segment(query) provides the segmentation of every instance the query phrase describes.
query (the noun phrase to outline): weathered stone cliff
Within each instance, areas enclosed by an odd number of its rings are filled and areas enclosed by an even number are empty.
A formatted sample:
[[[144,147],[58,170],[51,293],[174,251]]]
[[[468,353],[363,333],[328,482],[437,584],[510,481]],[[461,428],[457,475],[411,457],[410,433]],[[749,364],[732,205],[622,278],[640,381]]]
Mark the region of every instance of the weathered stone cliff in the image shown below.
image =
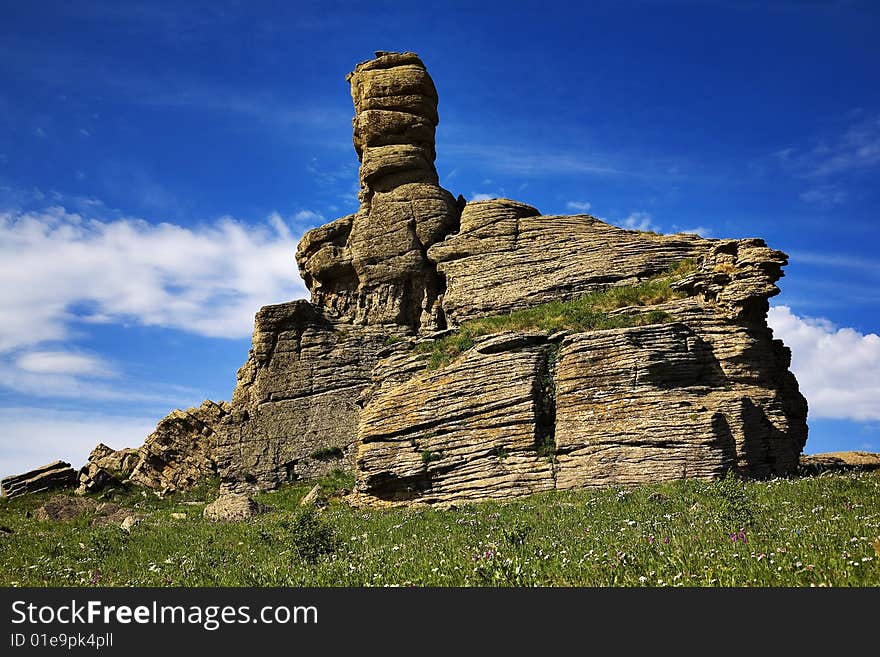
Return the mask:
[[[373,386],[365,392],[359,429],[357,501],[368,505],[420,500],[429,503],[512,496],[541,490],[648,482],[685,477],[717,477],[732,469],[751,477],[794,473],[806,438],[806,404],[789,369],[790,354],[766,326],[767,298],[779,292],[775,283],[787,258],[758,240],[708,240],[689,235],[662,236],[619,229],[589,217],[522,217],[520,206],[490,201],[481,204],[480,214],[510,224],[503,234],[522,235],[517,222],[532,221],[531,234],[563,234],[580,256],[532,265],[542,248],[531,238],[497,245],[498,231],[468,238],[467,253],[490,253],[499,260],[483,281],[478,263],[447,279],[447,317],[462,318],[493,314],[493,304],[506,311],[558,298],[572,298],[599,287],[649,279],[675,262],[695,258],[696,270],[674,284],[681,297],[659,304],[619,310],[633,314],[662,313],[663,320],[645,325],[580,332],[510,333],[479,338],[474,346],[445,368],[429,369],[424,355],[403,346],[376,366]],[[462,254],[456,235],[440,245],[443,253]],[[556,272],[535,282],[530,279],[535,270]],[[457,294],[457,281],[464,281],[469,294]]]
[[[806,404],[789,369],[790,353],[766,325],[767,309],[788,257],[757,240],[714,240],[686,234],[665,235],[621,229],[589,216],[544,216],[532,206],[506,199],[466,203],[439,186],[434,163],[438,97],[426,67],[415,54],[381,52],[348,75],[354,107],[353,140],[359,160],[359,211],[304,234],[295,259],[312,299],[264,307],[256,316],[252,350],[240,371],[231,403],[218,408],[189,462],[220,475],[225,489],[240,492],[312,477],[339,466],[355,469],[358,483],[351,500],[360,504],[443,503],[521,495],[537,491],[691,477],[718,477],[731,469],[751,477],[794,473],[806,438]],[[586,296],[621,291],[618,299],[660,280],[666,294],[633,299],[601,310],[577,310],[594,321],[553,328],[532,326],[506,327],[496,316],[525,311],[570,312],[547,303],[581,303]],[[168,464],[181,462],[175,449],[154,449],[162,442],[153,436],[137,461],[153,465],[130,480],[152,486],[168,486]],[[459,351],[432,361],[431,350],[459,337]],[[95,454],[112,466],[120,454]],[[100,470],[82,475],[86,489]],[[468,334],[479,321],[486,322],[478,335]]]
[[[351,324],[328,311],[302,300],[265,307],[257,314],[252,348],[247,362],[239,371],[230,411],[221,429],[217,454],[218,466],[225,488],[237,491],[255,488],[271,488],[285,482],[324,474],[337,467],[353,468],[358,409],[355,403],[389,334],[384,330]]]

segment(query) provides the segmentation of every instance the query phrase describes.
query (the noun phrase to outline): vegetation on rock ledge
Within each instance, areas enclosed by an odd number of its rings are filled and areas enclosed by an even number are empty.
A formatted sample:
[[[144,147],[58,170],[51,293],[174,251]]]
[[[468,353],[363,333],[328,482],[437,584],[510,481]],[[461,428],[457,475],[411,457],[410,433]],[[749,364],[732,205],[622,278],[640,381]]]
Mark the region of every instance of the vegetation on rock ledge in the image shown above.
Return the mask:
[[[571,301],[556,300],[511,313],[491,316],[464,321],[457,332],[441,339],[417,345],[416,352],[429,353],[428,368],[435,369],[444,366],[472,347],[475,339],[481,336],[508,331],[545,331],[549,333],[561,330],[584,331],[630,327],[667,322],[672,318],[669,314],[659,310],[629,313],[611,313],[622,308],[657,305],[684,296],[671,286],[696,269],[695,259],[684,259],[665,272],[635,285],[611,287],[599,292],[590,293]]]

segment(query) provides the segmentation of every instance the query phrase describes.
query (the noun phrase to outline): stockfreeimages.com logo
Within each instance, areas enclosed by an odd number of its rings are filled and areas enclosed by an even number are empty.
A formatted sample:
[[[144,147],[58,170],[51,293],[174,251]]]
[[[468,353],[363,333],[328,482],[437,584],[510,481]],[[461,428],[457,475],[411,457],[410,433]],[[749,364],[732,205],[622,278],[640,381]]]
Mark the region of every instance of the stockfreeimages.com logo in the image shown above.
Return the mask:
[[[222,625],[255,623],[270,624],[318,624],[318,609],[314,606],[265,606],[253,611],[250,606],[190,605],[161,605],[154,601],[148,605],[109,605],[97,600],[79,603],[75,600],[61,605],[38,605],[19,600],[12,603],[12,624],[43,624],[82,625],[99,624],[165,624],[198,625],[209,631],[218,630]]]

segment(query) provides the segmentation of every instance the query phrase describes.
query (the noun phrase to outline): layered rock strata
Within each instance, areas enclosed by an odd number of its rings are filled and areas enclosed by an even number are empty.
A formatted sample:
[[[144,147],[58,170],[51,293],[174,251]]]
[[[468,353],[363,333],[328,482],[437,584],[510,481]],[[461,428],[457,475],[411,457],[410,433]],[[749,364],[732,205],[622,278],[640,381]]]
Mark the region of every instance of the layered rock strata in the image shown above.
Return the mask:
[[[148,436],[141,448],[114,450],[101,443],[93,450],[87,462],[79,472],[77,494],[96,491],[109,485],[130,484],[152,488],[167,492],[188,488],[208,477],[217,476],[218,468],[215,458],[217,450],[217,430],[229,411],[229,404],[207,400],[198,407],[173,411],[159,422],[155,431]]]
[[[440,301],[444,282],[427,255],[427,250],[457,228],[462,204],[439,185],[435,166],[435,128],[438,122],[436,88],[422,61],[415,54],[378,52],[376,58],[358,65],[348,77],[355,109],[353,141],[361,164],[359,172],[359,211],[305,234],[296,253],[301,276],[311,291],[313,303],[326,308],[353,323],[363,325],[391,324],[416,329],[446,328]]]
[[[76,471],[71,468],[70,463],[59,460],[24,473],[3,478],[1,483],[3,495],[7,497],[11,497],[73,486],[76,481]]]
[[[588,254],[627,244],[613,268],[615,282],[644,280],[658,267],[637,255],[657,250],[662,268],[685,258],[697,258],[697,271],[674,283],[683,297],[659,305],[620,309],[619,313],[663,312],[667,322],[626,328],[564,333],[515,333],[483,337],[456,361],[437,370],[427,369],[426,356],[401,349],[378,363],[373,386],[365,391],[359,431],[356,503],[375,505],[406,502],[449,503],[493,497],[508,497],[545,490],[642,483],[687,477],[713,478],[732,470],[751,477],[793,474],[807,435],[805,403],[789,370],[790,354],[766,326],[767,298],[779,292],[775,285],[786,257],[758,240],[709,240],[688,236],[664,237],[618,229],[589,218],[565,218],[561,223]],[[527,278],[527,261],[513,244],[503,251],[509,263],[503,276]],[[567,280],[583,291],[593,284],[589,273],[581,281],[572,273]],[[529,306],[531,300],[508,301],[499,293],[502,308]],[[601,269],[585,256],[578,266],[583,273]],[[468,246],[474,253],[483,248],[476,238]],[[550,232],[558,217],[543,217]]]
[[[438,98],[431,76],[416,54],[380,52],[348,75],[354,107],[353,142],[360,162],[358,211],[304,234],[295,257],[312,299],[264,307],[256,316],[252,349],[239,374],[231,404],[213,407],[201,426],[179,417],[170,442],[151,436],[132,462],[127,454],[98,450],[81,479],[83,486],[124,473],[133,482],[155,487],[188,485],[201,473],[220,474],[224,491],[244,492],[317,476],[339,467],[357,470],[355,502],[364,504],[453,503],[564,488],[637,483],[683,477],[717,477],[730,470],[754,477],[794,473],[806,436],[806,404],[789,369],[790,353],[766,325],[766,314],[787,257],[759,240],[708,240],[695,235],[663,235],[617,228],[590,216],[544,216],[532,206],[506,199],[466,203],[441,187],[434,164]],[[456,331],[467,322],[651,280],[683,262],[696,263],[691,273],[675,281],[676,296],[611,312],[644,316],[636,325],[603,330],[515,331],[482,336],[455,361],[434,369],[420,347]]]
[[[336,469],[353,467],[358,408],[355,402],[363,387],[369,383],[371,370],[388,337],[388,332],[376,328],[353,325],[306,301],[264,307],[257,314],[252,348],[247,361],[238,373],[238,381],[228,415],[224,420],[216,454],[218,467],[225,489],[234,491],[271,488],[288,481],[311,478]]]

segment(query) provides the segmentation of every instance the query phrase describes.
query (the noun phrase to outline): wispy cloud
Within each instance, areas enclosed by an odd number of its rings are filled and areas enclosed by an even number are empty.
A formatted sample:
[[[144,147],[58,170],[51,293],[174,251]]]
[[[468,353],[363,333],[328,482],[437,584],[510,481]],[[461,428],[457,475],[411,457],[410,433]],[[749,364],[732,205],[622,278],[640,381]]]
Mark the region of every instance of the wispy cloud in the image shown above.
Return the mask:
[[[93,404],[103,402],[120,402],[137,405],[191,405],[199,402],[203,396],[197,390],[176,385],[158,383],[142,384],[132,384],[114,371],[108,373],[80,371],[62,372],[26,370],[28,363],[3,355],[0,359],[0,387],[29,398],[60,400],[76,400]]]
[[[853,255],[832,252],[822,253],[795,250],[790,253],[790,263],[806,264],[824,267],[840,268],[857,270],[869,274],[880,275],[880,261]]]
[[[115,370],[101,357],[94,355],[65,351],[35,351],[24,353],[17,357],[15,361],[16,367],[25,372],[41,374],[76,375],[111,377],[116,375]]]
[[[471,143],[450,143],[442,145],[445,155],[458,161],[470,161],[475,162],[486,171],[493,171],[509,175],[528,177],[580,174],[613,175],[623,175],[627,173],[604,161],[573,153],[559,152],[544,152],[506,145],[490,145]]]
[[[654,223],[651,215],[646,212],[637,211],[631,213],[626,217],[620,220],[612,220],[611,223],[630,230],[649,231],[660,232],[660,226]]]
[[[325,218],[323,215],[311,210],[305,209],[297,212],[293,215],[293,219],[298,225],[302,225],[308,227],[313,227],[325,223]]]
[[[770,309],[768,321],[776,337],[781,339],[792,349],[792,369],[796,375],[801,389],[808,401],[810,417],[869,421],[880,420],[880,377],[876,376],[880,368],[880,336],[872,333],[864,334],[850,328],[839,328],[825,318],[798,317],[788,306],[777,306]]]
[[[591,202],[585,201],[579,201],[574,200],[566,202],[566,208],[573,211],[580,212],[584,213],[589,211],[592,206]]]
[[[821,185],[802,192],[799,196],[800,200],[808,204],[816,206],[822,209],[829,209],[835,206],[843,204],[848,199],[848,193],[836,185]]]
[[[858,120],[841,133],[817,140],[812,145],[805,147],[788,147],[773,153],[773,157],[780,165],[801,177],[813,179],[823,179],[836,175],[872,169],[880,165],[880,115],[871,118]]]

